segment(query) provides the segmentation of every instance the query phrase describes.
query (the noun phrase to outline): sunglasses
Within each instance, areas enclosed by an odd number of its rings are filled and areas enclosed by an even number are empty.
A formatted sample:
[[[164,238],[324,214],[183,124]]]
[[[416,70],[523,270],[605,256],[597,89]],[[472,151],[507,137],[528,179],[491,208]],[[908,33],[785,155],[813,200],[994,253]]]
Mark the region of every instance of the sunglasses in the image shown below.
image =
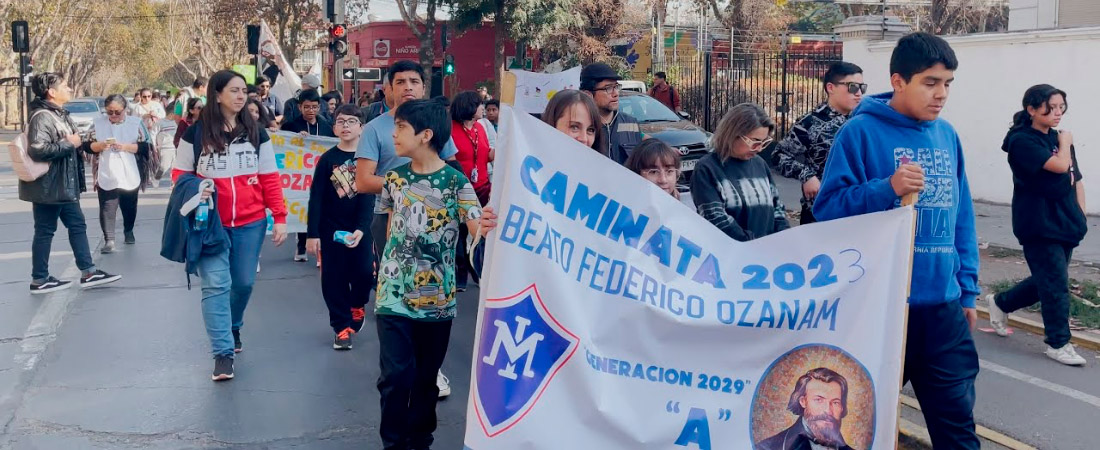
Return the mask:
[[[107,110],[106,109],[105,114],[109,116],[120,116],[124,115],[124,111],[115,111]]]
[[[842,82],[834,84],[838,85],[846,85],[848,93],[853,94],[859,93],[862,94],[866,93],[868,86],[866,83],[848,82]]]
[[[750,150],[756,151],[761,149],[773,142],[773,139],[770,137],[763,140],[758,140],[746,137],[747,136],[740,136],[744,143],[749,146]]]

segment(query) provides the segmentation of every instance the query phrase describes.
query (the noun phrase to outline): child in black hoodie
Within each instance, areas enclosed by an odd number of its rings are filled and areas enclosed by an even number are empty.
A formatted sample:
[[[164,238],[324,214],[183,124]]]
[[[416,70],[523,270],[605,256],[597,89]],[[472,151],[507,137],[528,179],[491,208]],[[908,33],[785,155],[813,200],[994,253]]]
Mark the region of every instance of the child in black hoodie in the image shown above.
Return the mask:
[[[1025,92],[1022,111],[1015,114],[1014,123],[1004,140],[1002,148],[1008,155],[1008,161],[1013,174],[1012,224],[1014,233],[1023,247],[1025,257],[1032,275],[1007,292],[987,296],[993,328],[998,335],[1007,336],[1007,313],[1041,302],[1048,357],[1066,365],[1084,365],[1086,360],[1076,353],[1070,341],[1069,317],[1070,297],[1068,286],[1068,266],[1074,249],[1084,238],[1087,228],[1081,185],[1082,175],[1077,164],[1072,136],[1068,130],[1055,130],[1067,108],[1066,93],[1047,84],[1032,86]]]

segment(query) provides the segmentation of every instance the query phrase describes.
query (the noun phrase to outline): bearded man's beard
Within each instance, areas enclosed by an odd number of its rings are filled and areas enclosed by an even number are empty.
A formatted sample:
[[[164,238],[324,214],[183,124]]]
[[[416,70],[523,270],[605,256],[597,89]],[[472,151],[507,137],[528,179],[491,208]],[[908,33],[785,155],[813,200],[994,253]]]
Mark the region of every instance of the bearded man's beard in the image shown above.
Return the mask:
[[[811,434],[810,438],[816,443],[822,445],[832,448],[839,448],[847,446],[840,430],[841,424],[839,420],[826,413],[815,416],[806,417],[806,422],[809,428]]]

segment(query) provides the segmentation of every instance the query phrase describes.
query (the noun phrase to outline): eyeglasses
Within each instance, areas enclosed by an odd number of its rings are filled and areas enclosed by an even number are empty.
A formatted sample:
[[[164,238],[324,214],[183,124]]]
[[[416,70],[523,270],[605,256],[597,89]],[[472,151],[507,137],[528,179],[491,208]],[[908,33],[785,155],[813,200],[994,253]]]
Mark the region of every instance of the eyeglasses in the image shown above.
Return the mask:
[[[839,85],[846,85],[847,87],[848,93],[853,94],[859,93],[862,94],[866,93],[868,86],[866,83],[848,82],[840,82],[834,84]]]
[[[109,116],[121,116],[125,114],[124,111],[117,111],[107,110],[106,109],[105,114]]]
[[[750,150],[759,150],[767,146],[774,141],[771,137],[762,140],[758,140],[746,137],[747,136],[741,136],[741,139],[749,146]]]
[[[320,105],[303,105],[300,107],[304,110],[311,111],[320,110]]]
[[[360,124],[361,122],[360,120],[353,118],[346,119],[339,119],[334,122],[335,125],[346,126],[355,126]]]
[[[601,91],[609,95],[616,94],[621,91],[621,86],[616,83],[612,84],[606,86],[602,88],[594,88],[592,91],[597,92]]]
[[[675,168],[666,168],[662,169],[658,168],[651,168],[649,169],[643,169],[641,172],[642,175],[648,177],[657,177],[663,174],[666,177],[678,177],[679,173],[679,169]]]

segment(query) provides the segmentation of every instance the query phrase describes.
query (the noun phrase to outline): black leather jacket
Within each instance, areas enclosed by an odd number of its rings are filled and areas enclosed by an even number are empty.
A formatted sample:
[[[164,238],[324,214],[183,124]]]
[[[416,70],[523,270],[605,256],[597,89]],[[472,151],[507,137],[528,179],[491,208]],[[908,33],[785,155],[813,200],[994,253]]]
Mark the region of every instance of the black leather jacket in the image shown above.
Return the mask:
[[[90,144],[85,142],[78,146],[74,146],[65,138],[77,129],[68,112],[58,105],[39,98],[31,103],[32,117],[27,127],[28,155],[32,160],[51,163],[49,170],[35,181],[29,182],[19,181],[19,199],[29,202],[49,204],[66,203],[78,201],[81,193],[86,190],[83,156],[85,152],[90,152]],[[41,109],[47,110],[39,114],[34,114]]]

